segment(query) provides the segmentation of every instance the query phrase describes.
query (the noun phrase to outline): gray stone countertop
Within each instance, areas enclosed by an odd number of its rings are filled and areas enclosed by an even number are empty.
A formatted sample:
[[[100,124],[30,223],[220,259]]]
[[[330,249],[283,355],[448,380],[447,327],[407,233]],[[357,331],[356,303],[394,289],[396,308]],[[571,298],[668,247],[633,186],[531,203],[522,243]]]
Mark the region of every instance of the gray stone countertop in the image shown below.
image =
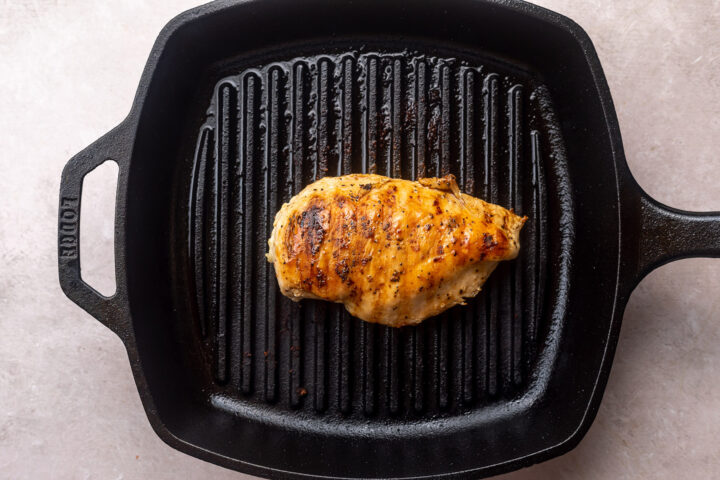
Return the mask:
[[[189,457],[167,447],[153,432],[144,415],[121,340],[66,299],[58,287],[55,240],[58,184],[62,167],[70,157],[119,122],[129,109],[144,63],[157,33],[172,16],[199,3],[194,0],[170,0],[108,2],[91,0],[5,0],[0,7],[0,223],[0,479],[232,479],[251,478]],[[614,365],[598,416],[585,439],[569,454],[525,470],[498,477],[504,480],[577,479],[581,480],[720,478],[720,260],[695,259],[672,263],[650,274],[633,294],[626,311]],[[720,1],[716,0],[536,0],[540,4],[571,17],[587,30],[599,53],[617,109],[629,165],[640,184],[659,201],[687,210],[720,210]],[[107,247],[113,230],[106,218],[89,212],[86,221],[98,227]]]

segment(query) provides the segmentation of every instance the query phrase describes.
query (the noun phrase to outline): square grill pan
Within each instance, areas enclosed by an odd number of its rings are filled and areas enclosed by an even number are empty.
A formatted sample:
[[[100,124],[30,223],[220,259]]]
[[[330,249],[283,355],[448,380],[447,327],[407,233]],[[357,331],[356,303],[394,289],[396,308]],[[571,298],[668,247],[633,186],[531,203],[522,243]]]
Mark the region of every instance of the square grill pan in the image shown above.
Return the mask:
[[[271,478],[478,478],[526,466],[566,452],[579,442],[595,416],[611,365],[624,307],[634,286],[651,268],[688,256],[720,256],[720,214],[681,212],[653,201],[636,183],[627,168],[612,100],[588,35],[570,20],[538,7],[512,0],[379,1],[327,0],[221,0],[186,12],[170,22],[159,35],[144,72],[131,111],[121,124],[71,159],[61,178],[58,238],[60,283],[66,295],[122,338],[148,419],[159,436],[174,448],[222,466]],[[317,178],[352,172],[372,172],[409,179],[454,173],[464,191],[527,215],[519,259],[501,264],[478,297],[416,327],[393,329],[352,319],[340,305],[309,301],[294,304],[279,293],[272,267],[264,257],[275,211],[301,189]],[[120,165],[115,217],[116,295],[105,298],[81,280],[79,238],[83,175],[110,158]]]

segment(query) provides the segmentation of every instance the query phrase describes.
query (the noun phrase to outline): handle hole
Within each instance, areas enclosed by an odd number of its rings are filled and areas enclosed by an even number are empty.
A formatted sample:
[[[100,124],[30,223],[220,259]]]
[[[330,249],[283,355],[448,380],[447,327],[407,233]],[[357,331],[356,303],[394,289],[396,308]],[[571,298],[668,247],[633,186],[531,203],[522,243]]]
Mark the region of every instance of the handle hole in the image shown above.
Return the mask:
[[[82,188],[80,240],[81,264],[81,275],[83,280],[104,296],[109,297],[115,293],[116,289],[114,242],[115,234],[115,209],[118,175],[119,168],[116,162],[112,160],[107,160],[84,176]]]

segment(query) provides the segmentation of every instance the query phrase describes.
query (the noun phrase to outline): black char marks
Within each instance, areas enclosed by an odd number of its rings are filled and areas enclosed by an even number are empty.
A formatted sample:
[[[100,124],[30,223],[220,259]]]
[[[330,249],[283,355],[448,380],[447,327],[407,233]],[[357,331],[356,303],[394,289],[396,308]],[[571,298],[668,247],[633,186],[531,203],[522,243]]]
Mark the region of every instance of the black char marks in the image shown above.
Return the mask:
[[[485,248],[489,249],[497,245],[497,241],[494,239],[492,235],[487,233],[483,233],[483,241]]]
[[[324,237],[329,224],[329,212],[322,203],[316,201],[311,203],[309,207],[300,215],[299,222],[301,237],[306,250],[310,252],[310,255],[315,256],[321,248]]]

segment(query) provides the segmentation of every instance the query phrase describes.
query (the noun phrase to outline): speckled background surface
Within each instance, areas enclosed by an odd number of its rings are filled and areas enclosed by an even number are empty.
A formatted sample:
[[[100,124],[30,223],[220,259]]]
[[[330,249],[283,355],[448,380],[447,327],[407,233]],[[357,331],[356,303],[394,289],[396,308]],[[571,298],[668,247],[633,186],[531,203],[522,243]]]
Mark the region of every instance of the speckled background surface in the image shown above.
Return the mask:
[[[0,478],[25,479],[233,479],[250,478],[178,453],[166,445],[152,432],[141,406],[121,340],[63,297],[57,282],[55,237],[58,184],[62,167],[71,156],[119,122],[129,109],[144,63],[157,33],[172,16],[199,3],[193,0],[170,0],[106,2],[91,0],[0,0],[0,257]],[[720,478],[720,260],[697,259],[673,263],[654,272],[641,283],[627,306],[617,354],[600,412],[588,435],[574,451],[558,459],[498,478],[505,480],[552,479],[659,479]],[[615,101],[630,167],[641,185],[658,200],[683,209],[720,211],[720,0],[604,0],[536,0],[540,4],[570,16],[588,31],[598,50]],[[96,210],[86,210],[83,225],[95,224],[102,240],[84,254],[97,255],[110,245],[112,224]],[[90,203],[111,209],[112,199],[99,195]],[[108,273],[101,256],[97,267],[86,270],[89,275]]]

